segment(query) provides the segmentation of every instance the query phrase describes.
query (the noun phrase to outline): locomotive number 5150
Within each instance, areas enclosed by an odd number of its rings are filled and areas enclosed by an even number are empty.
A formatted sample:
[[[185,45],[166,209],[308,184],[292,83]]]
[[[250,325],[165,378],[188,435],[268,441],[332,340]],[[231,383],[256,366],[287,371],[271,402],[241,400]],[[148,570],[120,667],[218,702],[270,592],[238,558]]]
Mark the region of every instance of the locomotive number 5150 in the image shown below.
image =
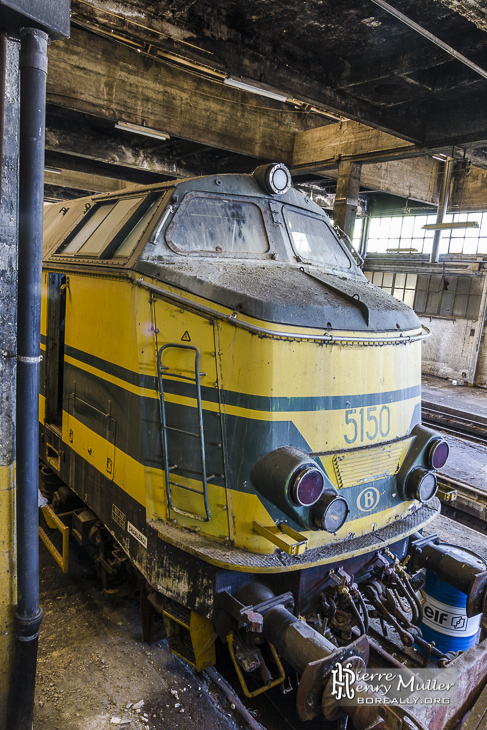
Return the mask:
[[[352,444],[358,441],[362,443],[375,440],[379,433],[384,438],[388,436],[390,429],[390,410],[387,405],[383,405],[378,411],[378,406],[363,407],[358,409],[349,409],[345,411],[345,423],[349,426],[348,433],[344,434],[344,439],[348,444]]]

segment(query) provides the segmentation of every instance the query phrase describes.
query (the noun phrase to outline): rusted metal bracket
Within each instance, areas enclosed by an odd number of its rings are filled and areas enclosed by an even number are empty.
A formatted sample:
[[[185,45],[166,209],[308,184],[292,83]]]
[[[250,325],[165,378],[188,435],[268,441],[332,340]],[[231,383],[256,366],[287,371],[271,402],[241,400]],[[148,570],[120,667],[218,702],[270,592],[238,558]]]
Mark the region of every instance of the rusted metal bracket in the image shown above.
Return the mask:
[[[217,594],[215,601],[215,607],[224,611],[237,621],[237,628],[249,627],[249,624],[256,623],[260,624],[260,630],[262,630],[262,616],[273,607],[281,605],[292,610],[294,609],[294,599],[293,594],[289,592],[273,597],[258,604],[250,606],[246,606],[239,601],[227,591],[223,591]],[[255,631],[256,627],[251,625],[250,630]]]
[[[67,573],[69,569],[69,527],[64,524],[49,505],[45,505],[41,510],[47,525],[51,529],[56,529],[62,534],[62,555],[57,549],[49,538],[43,528],[39,524],[39,535],[42,541],[55,560],[61,567],[63,573]]]
[[[285,671],[280,660],[277,652],[274,646],[269,641],[268,644],[272,653],[275,662],[279,672],[279,676],[274,680],[268,684],[262,686],[252,692],[250,692],[245,681],[243,674],[236,657],[233,644],[234,640],[233,633],[229,633],[226,637],[231,658],[242,688],[244,695],[249,698],[253,698],[282,683],[286,676]]]

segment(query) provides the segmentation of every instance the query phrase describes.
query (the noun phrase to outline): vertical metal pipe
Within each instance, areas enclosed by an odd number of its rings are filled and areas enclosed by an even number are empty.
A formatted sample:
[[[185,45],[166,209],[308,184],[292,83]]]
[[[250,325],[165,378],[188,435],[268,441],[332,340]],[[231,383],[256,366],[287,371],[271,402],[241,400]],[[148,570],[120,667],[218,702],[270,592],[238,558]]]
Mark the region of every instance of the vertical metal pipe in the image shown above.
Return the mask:
[[[448,206],[451,182],[454,168],[454,159],[447,159],[444,165],[443,176],[440,192],[436,223],[441,225]],[[439,260],[439,253],[442,230],[435,230],[430,258],[430,263],[437,263]]]
[[[15,639],[14,615],[16,606],[17,584],[15,522],[15,430],[17,306],[18,222],[18,184],[20,104],[19,73],[19,43],[15,40],[8,40],[3,36],[6,42],[0,70],[5,97],[2,135],[3,139],[1,165],[2,186],[0,204],[0,257],[1,265],[0,288],[0,517],[0,730],[7,730],[8,705],[10,698],[13,674]]]
[[[31,730],[32,724],[38,637],[42,614],[39,604],[38,551],[38,412],[42,251],[43,195],[47,53],[48,35],[32,27],[21,30],[20,73],[21,96],[19,202],[19,241],[17,387],[17,537],[18,593],[13,693],[10,709],[9,730]]]
[[[362,229],[359,249],[359,253],[364,260],[365,260],[367,254],[369,233],[370,225],[370,214],[367,214],[363,220],[363,225]]]
[[[3,164],[3,145],[4,129],[5,107],[6,70],[7,58],[7,34],[1,31],[0,36],[0,165]],[[1,174],[0,176],[0,202],[1,200],[1,193],[2,189]]]

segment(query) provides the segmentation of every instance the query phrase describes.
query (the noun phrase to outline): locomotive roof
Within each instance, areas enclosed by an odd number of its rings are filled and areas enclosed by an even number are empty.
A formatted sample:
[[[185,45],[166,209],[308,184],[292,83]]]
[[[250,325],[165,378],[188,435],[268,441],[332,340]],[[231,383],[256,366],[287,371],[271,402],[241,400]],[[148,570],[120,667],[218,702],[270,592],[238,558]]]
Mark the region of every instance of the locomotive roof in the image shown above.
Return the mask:
[[[192,191],[255,197],[269,199],[269,193],[264,190],[253,175],[245,174],[223,174],[174,180],[143,186],[135,185],[125,189],[109,193],[103,193],[47,205],[44,214],[44,235],[43,256],[46,261],[56,256],[58,245],[78,225],[92,208],[98,204],[130,198],[139,195],[163,195],[170,190],[176,192],[179,200],[187,193]],[[287,192],[275,198],[280,201],[305,208],[323,216],[323,209],[292,187]],[[98,263],[101,261],[88,258],[83,263]]]
[[[401,331],[419,328],[421,323],[409,307],[369,283],[354,261],[351,253],[338,238],[322,209],[292,187],[280,195],[269,195],[254,175],[229,175],[210,176],[136,187],[105,195],[92,196],[50,206],[45,215],[44,234],[44,264],[50,268],[73,269],[92,267],[135,271],[261,320],[307,327],[322,327],[339,330]],[[302,240],[315,247],[317,240],[325,252],[303,253]],[[300,228],[303,222],[311,227],[309,231]]]

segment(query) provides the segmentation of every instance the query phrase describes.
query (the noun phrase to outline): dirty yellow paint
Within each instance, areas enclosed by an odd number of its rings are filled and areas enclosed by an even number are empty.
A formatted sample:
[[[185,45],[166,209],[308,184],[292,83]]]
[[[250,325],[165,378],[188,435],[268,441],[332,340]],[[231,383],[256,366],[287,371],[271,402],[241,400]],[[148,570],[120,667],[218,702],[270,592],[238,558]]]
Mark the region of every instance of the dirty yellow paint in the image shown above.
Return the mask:
[[[5,717],[7,712],[7,702],[13,665],[14,637],[14,613],[17,597],[17,583],[15,553],[15,464],[0,466],[0,718]]]

